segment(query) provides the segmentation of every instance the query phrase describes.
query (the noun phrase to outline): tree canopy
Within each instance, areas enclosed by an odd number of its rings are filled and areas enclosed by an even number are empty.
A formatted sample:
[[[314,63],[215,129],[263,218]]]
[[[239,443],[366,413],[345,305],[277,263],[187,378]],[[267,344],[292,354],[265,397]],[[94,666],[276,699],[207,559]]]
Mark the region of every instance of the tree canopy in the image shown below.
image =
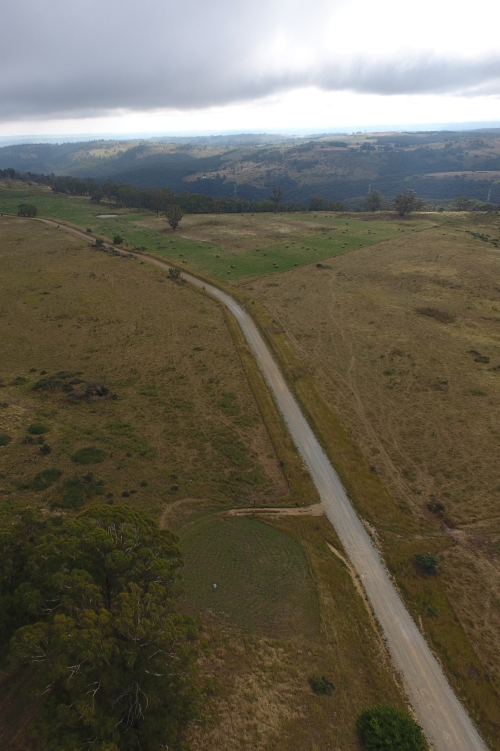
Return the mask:
[[[365,210],[373,212],[382,210],[384,207],[385,201],[384,197],[380,191],[373,189],[367,195],[364,200],[364,206]]]
[[[18,216],[33,217],[37,216],[38,211],[36,205],[25,203],[23,203],[18,206]]]
[[[167,220],[173,231],[177,228],[183,216],[183,212],[181,207],[177,204],[171,204],[168,208],[165,213]]]
[[[155,522],[144,514],[128,507],[92,507],[76,519],[57,524],[26,518],[0,535],[2,631],[5,640],[11,635],[10,658],[12,665],[29,665],[44,702],[33,730],[50,751],[111,751],[181,749],[184,728],[197,711],[198,695],[195,665],[198,639],[193,621],[178,611],[176,600],[180,590],[177,580],[182,561],[176,535],[159,529]]]
[[[395,209],[400,216],[410,213],[414,211],[419,211],[425,209],[425,202],[421,199],[417,198],[415,191],[409,189],[395,196],[393,204]]]

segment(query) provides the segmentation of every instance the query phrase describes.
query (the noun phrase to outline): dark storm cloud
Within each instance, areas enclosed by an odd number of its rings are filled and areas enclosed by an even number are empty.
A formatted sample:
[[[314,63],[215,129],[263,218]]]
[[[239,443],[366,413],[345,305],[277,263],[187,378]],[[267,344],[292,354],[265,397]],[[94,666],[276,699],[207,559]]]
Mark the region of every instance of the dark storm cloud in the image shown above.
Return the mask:
[[[336,54],[334,38],[330,42],[321,29],[323,14],[349,7],[349,0],[266,0],[245,0],[183,0],[98,0],[4,0],[2,15],[3,34],[0,49],[0,119],[5,120],[32,118],[97,116],[119,110],[191,109],[248,100],[303,86],[314,85],[324,89],[389,94],[409,93],[500,92],[500,53],[487,59],[475,56],[468,60],[436,52],[431,55],[380,54]]]

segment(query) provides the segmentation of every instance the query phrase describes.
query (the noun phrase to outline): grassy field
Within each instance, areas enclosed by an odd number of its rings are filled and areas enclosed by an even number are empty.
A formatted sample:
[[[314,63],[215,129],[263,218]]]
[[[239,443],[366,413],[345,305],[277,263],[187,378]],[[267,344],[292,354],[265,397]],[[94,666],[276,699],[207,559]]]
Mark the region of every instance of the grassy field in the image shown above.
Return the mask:
[[[253,502],[278,502],[289,490],[219,306],[191,289],[169,282],[163,273],[132,259],[112,259],[65,233],[25,220],[3,218],[0,222],[2,295],[0,306],[1,385],[0,394],[0,432],[12,441],[0,448],[2,465],[1,487],[6,507],[29,502],[45,508],[62,503],[66,479],[92,471],[104,484],[104,499],[130,497],[156,513],[166,503],[179,497],[209,498],[215,503],[238,505]],[[75,452],[91,445],[105,452],[104,461],[83,465],[74,460]],[[43,490],[34,489],[34,476],[53,467],[64,473]],[[107,395],[85,394],[90,382],[100,382],[108,391]],[[30,425],[43,423],[47,433],[30,435]],[[74,390],[80,397],[67,397]]]
[[[186,215],[174,234],[164,219],[151,212],[120,208],[110,204],[93,205],[88,198],[58,195],[45,188],[20,184],[9,188],[5,182],[0,188],[0,212],[16,213],[20,201],[35,202],[40,216],[52,217],[91,232],[93,236],[98,236],[112,241],[115,234],[122,236],[127,244],[171,259],[219,279],[234,281],[278,273],[299,266],[318,263],[327,258],[404,234],[430,228],[434,223],[426,219],[411,220],[402,222],[391,217],[379,217],[332,215],[325,213],[270,214]],[[99,218],[100,214],[112,214],[107,218]]]
[[[326,448],[359,512],[370,524],[410,608],[442,660],[450,679],[494,748],[498,748],[500,665],[500,598],[500,528],[498,524],[500,415],[500,310],[498,217],[444,217],[439,229],[407,236],[330,260],[330,269],[306,268],[292,271],[272,283],[254,280],[249,291],[256,303],[251,306],[319,437]],[[436,553],[439,563],[437,577],[422,577],[414,567],[414,553]]]
[[[184,606],[202,612],[201,626],[210,650],[203,658],[204,673],[214,680],[209,724],[191,733],[194,751],[257,749],[261,751],[308,751],[327,747],[344,751],[360,749],[353,722],[361,709],[383,699],[403,707],[403,700],[384,652],[345,566],[329,551],[325,541],[340,545],[325,519],[292,518],[279,520],[272,526],[253,519],[225,519],[224,511],[235,506],[299,504],[316,500],[311,485],[264,396],[246,352],[217,304],[190,287],[167,280],[166,274],[139,261],[98,252],[76,237],[25,219],[2,217],[0,221],[0,346],[2,351],[0,382],[0,472],[0,522],[6,525],[21,509],[32,508],[44,514],[71,516],[90,503],[131,504],[145,509],[179,531],[185,549],[187,598]],[[26,694],[25,675],[8,675],[0,673],[0,742],[8,751],[32,750],[24,732],[37,707]],[[327,675],[335,685],[333,696],[315,696],[308,683],[312,675]],[[213,607],[212,581],[218,582],[217,609]]]
[[[198,608],[209,609],[220,618],[243,629],[264,636],[284,639],[296,637],[313,638],[319,636],[319,624],[317,599],[304,552],[288,535],[254,518],[230,518],[210,515],[186,527],[181,531],[181,543],[186,556],[185,581],[194,602]],[[217,591],[213,592],[213,583],[217,583]]]
[[[326,748],[342,751],[361,749],[352,721],[363,708],[382,700],[403,707],[401,696],[382,645],[377,638],[362,602],[343,563],[329,551],[326,541],[338,547],[338,540],[325,518],[285,517],[265,524],[254,518],[233,518],[195,513],[184,517],[178,531],[186,551],[186,582],[203,615],[210,652],[203,666],[218,687],[211,704],[217,720],[198,730],[193,730],[192,743],[194,751],[220,750],[315,751]],[[325,675],[335,686],[331,696],[317,696],[311,691],[309,680],[312,675]],[[217,593],[212,590],[213,582],[218,583]]]

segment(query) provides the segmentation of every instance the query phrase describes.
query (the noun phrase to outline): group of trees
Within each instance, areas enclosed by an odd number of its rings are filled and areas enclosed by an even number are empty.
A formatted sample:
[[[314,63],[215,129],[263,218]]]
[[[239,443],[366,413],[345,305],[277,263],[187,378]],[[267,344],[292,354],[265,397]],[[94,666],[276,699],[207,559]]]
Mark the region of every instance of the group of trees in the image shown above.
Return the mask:
[[[425,209],[425,201],[417,197],[415,191],[409,189],[395,196],[392,203],[385,199],[381,192],[377,190],[371,190],[364,200],[364,207],[366,211],[374,212],[384,210],[395,210],[401,217],[415,211],[421,211]]]
[[[176,537],[139,511],[124,507],[103,506],[90,508],[74,520],[44,520],[25,515],[0,533],[0,630],[4,651],[10,643],[10,663],[31,667],[33,684],[42,698],[42,708],[32,730],[49,751],[125,751],[140,748],[146,751],[159,751],[164,748],[179,749],[188,722],[199,712],[199,693],[196,674],[198,636],[193,621],[179,611],[176,602],[180,591],[177,579],[182,560]]]

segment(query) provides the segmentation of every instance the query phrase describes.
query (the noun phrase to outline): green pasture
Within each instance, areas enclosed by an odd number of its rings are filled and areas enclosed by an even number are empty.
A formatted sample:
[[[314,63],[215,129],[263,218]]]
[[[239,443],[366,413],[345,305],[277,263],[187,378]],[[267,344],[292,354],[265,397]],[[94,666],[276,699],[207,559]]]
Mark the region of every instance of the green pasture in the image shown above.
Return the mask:
[[[256,519],[248,517],[222,517],[209,514],[180,531],[181,543],[185,556],[184,580],[191,599],[200,610],[211,609],[223,622],[270,637],[288,638],[297,635],[314,638],[319,628],[319,610],[314,585],[309,572],[305,555],[300,545],[285,533]],[[212,590],[214,582],[218,589]]]
[[[123,237],[126,245],[155,253],[219,279],[234,280],[245,279],[277,273],[308,264],[321,262],[336,255],[432,226],[432,222],[424,220],[395,221],[364,215],[360,217],[307,212],[282,216],[294,224],[304,222],[317,225],[317,232],[301,238],[295,236],[292,240],[242,251],[222,248],[216,243],[182,237],[182,223],[173,237],[171,232],[164,233],[142,226],[145,218],[155,215],[148,211],[116,207],[112,205],[91,203],[88,198],[55,194],[38,186],[13,188],[0,187],[0,213],[16,213],[19,202],[32,202],[38,207],[38,215],[67,222],[84,230],[90,229],[93,236],[112,241],[116,233]],[[104,220],[99,214],[117,214]]]

